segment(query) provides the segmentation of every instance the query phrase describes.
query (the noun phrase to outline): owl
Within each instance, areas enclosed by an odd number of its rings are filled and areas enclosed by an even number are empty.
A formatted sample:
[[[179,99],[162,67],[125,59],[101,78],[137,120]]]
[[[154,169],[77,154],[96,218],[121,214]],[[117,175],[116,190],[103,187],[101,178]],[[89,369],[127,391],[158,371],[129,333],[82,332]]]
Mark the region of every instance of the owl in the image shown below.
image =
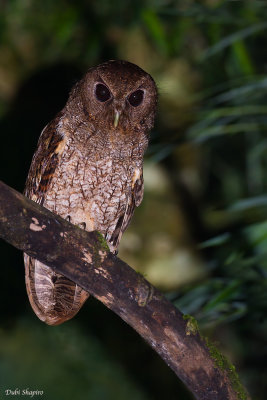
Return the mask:
[[[153,126],[157,101],[157,91],[155,83],[150,75],[134,64],[124,61],[112,60],[90,69],[85,75],[72,89],[65,107],[43,130],[39,139],[26,182],[25,195],[60,216],[88,231],[97,230],[103,235],[109,246],[111,252],[116,252],[123,233],[130,223],[135,208],[142,202],[144,186],[143,177],[143,157],[148,144],[149,132]],[[88,297],[88,293],[70,280],[54,271],[49,267],[24,253],[26,288],[31,305],[38,318],[50,325],[58,325],[71,318],[77,313]]]

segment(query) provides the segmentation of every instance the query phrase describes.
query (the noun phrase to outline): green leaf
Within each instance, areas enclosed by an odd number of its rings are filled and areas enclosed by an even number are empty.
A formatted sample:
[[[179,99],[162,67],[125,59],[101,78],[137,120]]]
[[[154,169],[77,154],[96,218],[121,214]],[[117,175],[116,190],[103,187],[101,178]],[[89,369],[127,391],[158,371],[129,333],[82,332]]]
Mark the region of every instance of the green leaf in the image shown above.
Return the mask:
[[[253,208],[262,207],[267,207],[267,196],[265,195],[261,195],[263,196],[249,197],[251,198],[242,199],[231,205],[228,209],[230,211],[239,211],[237,212],[243,211],[241,212],[249,210]]]
[[[142,18],[151,35],[158,47],[164,54],[168,54],[168,47],[169,49],[168,43],[164,30],[164,28],[160,20],[156,14],[152,9],[144,9],[142,12]]]
[[[188,131],[187,135],[189,140],[192,140],[197,143],[200,143],[212,138],[223,135],[231,135],[241,133],[247,133],[245,132],[251,133],[259,131],[263,129],[267,130],[267,122],[263,122],[259,123],[256,122],[246,123],[241,122],[241,123],[230,124],[226,125],[221,124],[210,127],[204,130],[199,131],[195,128]]]
[[[199,249],[202,249],[212,247],[220,246],[228,242],[231,237],[231,235],[227,232],[222,234],[205,241],[199,244]]]
[[[213,309],[219,304],[223,302],[229,301],[236,293],[237,289],[240,285],[240,281],[238,280],[234,280],[229,283],[230,284],[218,293],[207,303],[203,309],[203,311],[208,311]]]
[[[214,45],[208,48],[203,54],[201,60],[203,61],[212,56],[220,52],[224,49],[232,45],[234,42],[239,41],[243,39],[256,33],[266,29],[267,27],[267,23],[263,21],[263,23],[256,24],[249,27],[236,32],[225,37]]]

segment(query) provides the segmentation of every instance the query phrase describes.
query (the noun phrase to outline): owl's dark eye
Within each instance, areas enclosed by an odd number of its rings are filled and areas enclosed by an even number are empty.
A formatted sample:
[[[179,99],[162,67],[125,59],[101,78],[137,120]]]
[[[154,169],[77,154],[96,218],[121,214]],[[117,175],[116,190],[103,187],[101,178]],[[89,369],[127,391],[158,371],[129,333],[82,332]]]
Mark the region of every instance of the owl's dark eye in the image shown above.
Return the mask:
[[[111,94],[108,88],[103,84],[100,83],[96,85],[95,90],[95,95],[98,101],[103,102],[107,101],[111,96]]]
[[[139,106],[142,102],[144,97],[144,91],[139,89],[131,94],[128,98],[129,103],[133,106],[135,107]]]

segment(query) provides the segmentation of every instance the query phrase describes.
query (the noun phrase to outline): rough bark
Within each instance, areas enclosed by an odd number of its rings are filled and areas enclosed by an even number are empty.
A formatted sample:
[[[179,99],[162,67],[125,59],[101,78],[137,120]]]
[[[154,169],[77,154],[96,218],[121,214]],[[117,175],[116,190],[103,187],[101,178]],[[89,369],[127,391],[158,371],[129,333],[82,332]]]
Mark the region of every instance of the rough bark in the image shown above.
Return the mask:
[[[0,182],[0,234],[2,238],[30,256],[34,257],[75,282],[103,303],[117,314],[141,335],[175,372],[197,399],[208,400],[225,400],[246,399],[247,397],[237,379],[234,369],[226,365],[224,357],[219,354],[200,335],[193,319],[185,316],[176,308],[155,288],[139,274],[117,257],[110,253],[106,243],[101,235],[97,232],[86,232],[82,230],[37,204]]]

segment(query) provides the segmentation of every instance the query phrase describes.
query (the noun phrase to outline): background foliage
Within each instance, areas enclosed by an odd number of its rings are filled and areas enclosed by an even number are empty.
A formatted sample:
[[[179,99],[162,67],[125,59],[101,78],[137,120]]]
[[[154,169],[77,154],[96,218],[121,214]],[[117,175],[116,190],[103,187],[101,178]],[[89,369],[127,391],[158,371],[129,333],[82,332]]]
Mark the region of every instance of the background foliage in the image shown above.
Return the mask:
[[[203,332],[219,342],[222,350],[236,365],[242,379],[254,399],[264,399],[264,385],[266,380],[264,342],[266,335],[266,318],[267,217],[267,116],[267,55],[266,51],[267,27],[267,7],[264,1],[174,0],[67,1],[1,0],[0,5],[0,71],[1,179],[21,192],[41,128],[64,106],[70,88],[86,69],[108,59],[126,59],[138,64],[153,75],[159,87],[160,100],[158,121],[152,135],[145,166],[146,193],[145,198],[121,244],[120,257],[145,274],[150,281],[165,291],[167,296],[184,312],[194,315],[198,320]],[[21,253],[1,242],[0,299],[1,314],[0,343],[0,392],[2,397],[5,389],[17,387],[44,390],[46,399],[88,398],[92,400],[131,399],[188,399],[192,397],[167,367],[135,333],[94,299],[90,299],[75,319],[59,327],[50,328],[39,322],[30,309],[24,286],[24,275]]]

